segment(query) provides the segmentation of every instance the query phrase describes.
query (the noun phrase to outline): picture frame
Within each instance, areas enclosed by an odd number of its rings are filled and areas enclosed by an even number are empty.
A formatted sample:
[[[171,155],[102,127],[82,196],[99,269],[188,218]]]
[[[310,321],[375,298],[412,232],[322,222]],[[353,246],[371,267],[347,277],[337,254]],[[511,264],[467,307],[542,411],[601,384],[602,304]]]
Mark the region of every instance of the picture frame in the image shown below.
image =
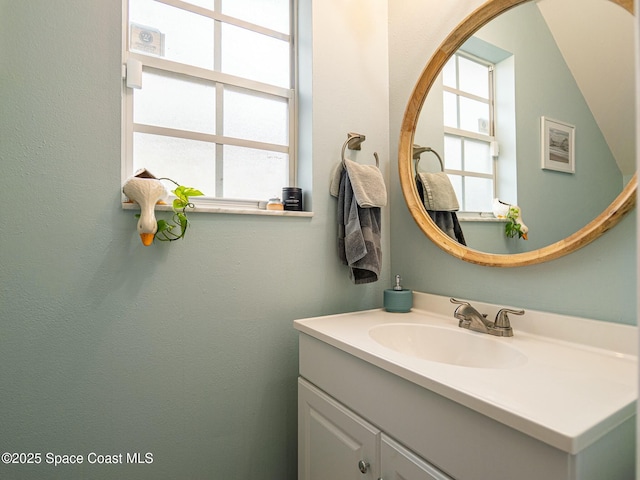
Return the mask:
[[[575,126],[543,116],[541,118],[541,168],[547,170],[551,170],[568,173],[575,174]]]

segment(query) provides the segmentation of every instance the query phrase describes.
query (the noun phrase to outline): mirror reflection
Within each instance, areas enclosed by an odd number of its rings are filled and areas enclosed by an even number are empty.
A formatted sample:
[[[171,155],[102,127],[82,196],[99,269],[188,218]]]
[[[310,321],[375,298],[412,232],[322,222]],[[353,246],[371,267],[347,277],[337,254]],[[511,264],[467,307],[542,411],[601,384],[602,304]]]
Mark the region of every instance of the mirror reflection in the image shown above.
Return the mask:
[[[573,234],[595,218],[618,196],[635,171],[635,79],[633,15],[613,2],[600,0],[538,0],[519,5],[494,19],[474,34],[449,60],[430,90],[421,111],[414,135],[414,169],[417,161],[417,190],[427,202],[431,192],[453,192],[458,205],[449,201],[445,220],[436,218],[433,211],[425,205],[435,223],[461,244],[488,253],[518,253],[542,248]],[[504,230],[508,222],[495,218],[510,213],[509,205],[520,210],[513,213],[515,232],[510,239]],[[442,186],[440,158],[450,183]]]

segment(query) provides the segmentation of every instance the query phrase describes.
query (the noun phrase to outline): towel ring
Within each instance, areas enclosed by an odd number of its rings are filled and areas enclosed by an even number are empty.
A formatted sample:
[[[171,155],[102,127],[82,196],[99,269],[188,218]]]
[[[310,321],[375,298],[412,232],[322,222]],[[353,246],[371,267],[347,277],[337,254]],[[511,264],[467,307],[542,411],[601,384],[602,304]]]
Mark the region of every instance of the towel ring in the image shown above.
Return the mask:
[[[365,135],[351,132],[347,133],[347,139],[342,147],[341,155],[343,167],[346,169],[345,154],[346,149],[348,148],[351,150],[361,150],[361,145],[366,139]],[[374,152],[374,156],[376,161],[376,167],[380,168],[379,167],[379,158],[377,152]]]
[[[420,157],[422,153],[426,152],[430,152],[434,154],[438,158],[442,172],[444,172],[444,163],[442,159],[438,153],[430,147],[423,147],[413,144],[413,158],[415,162],[415,170],[416,176],[418,173],[418,165],[420,161]]]

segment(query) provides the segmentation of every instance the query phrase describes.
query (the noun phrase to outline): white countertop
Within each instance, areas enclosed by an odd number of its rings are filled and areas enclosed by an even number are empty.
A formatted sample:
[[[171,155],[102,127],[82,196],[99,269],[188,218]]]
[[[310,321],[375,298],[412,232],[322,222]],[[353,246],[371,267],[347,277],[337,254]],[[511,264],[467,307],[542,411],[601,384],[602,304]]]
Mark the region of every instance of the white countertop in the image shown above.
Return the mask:
[[[296,320],[293,325],[298,330],[383,369],[562,450],[574,455],[635,414],[637,393],[637,338],[636,327],[527,310],[523,317],[510,316],[515,336],[503,338],[468,331],[469,335],[480,335],[494,342],[509,344],[527,356],[527,362],[512,368],[472,368],[430,361],[403,354],[382,346],[368,335],[373,326],[392,323],[422,323],[459,331],[458,322],[452,315],[456,305],[450,304],[447,297],[414,293],[414,307],[410,313],[390,313],[381,309]],[[478,310],[492,318],[499,307],[470,301]]]

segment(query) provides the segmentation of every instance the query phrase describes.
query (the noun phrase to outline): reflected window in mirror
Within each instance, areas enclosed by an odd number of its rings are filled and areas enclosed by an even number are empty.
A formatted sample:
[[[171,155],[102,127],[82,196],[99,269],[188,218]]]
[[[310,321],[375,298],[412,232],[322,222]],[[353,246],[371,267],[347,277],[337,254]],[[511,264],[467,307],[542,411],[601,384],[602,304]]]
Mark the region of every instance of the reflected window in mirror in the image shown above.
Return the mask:
[[[478,39],[471,39],[467,45],[467,50],[483,53],[486,58],[462,49],[450,58],[442,71],[442,84],[445,166],[461,205],[461,219],[471,220],[480,216],[491,216],[493,198],[508,197],[511,203],[517,203],[515,162],[510,157],[509,147],[504,154],[504,166],[499,150],[499,140],[505,139],[507,145],[514,142],[515,130],[511,121],[514,117],[514,102],[504,95],[496,96],[496,82],[509,83],[513,78],[512,62],[504,62],[507,53]]]

